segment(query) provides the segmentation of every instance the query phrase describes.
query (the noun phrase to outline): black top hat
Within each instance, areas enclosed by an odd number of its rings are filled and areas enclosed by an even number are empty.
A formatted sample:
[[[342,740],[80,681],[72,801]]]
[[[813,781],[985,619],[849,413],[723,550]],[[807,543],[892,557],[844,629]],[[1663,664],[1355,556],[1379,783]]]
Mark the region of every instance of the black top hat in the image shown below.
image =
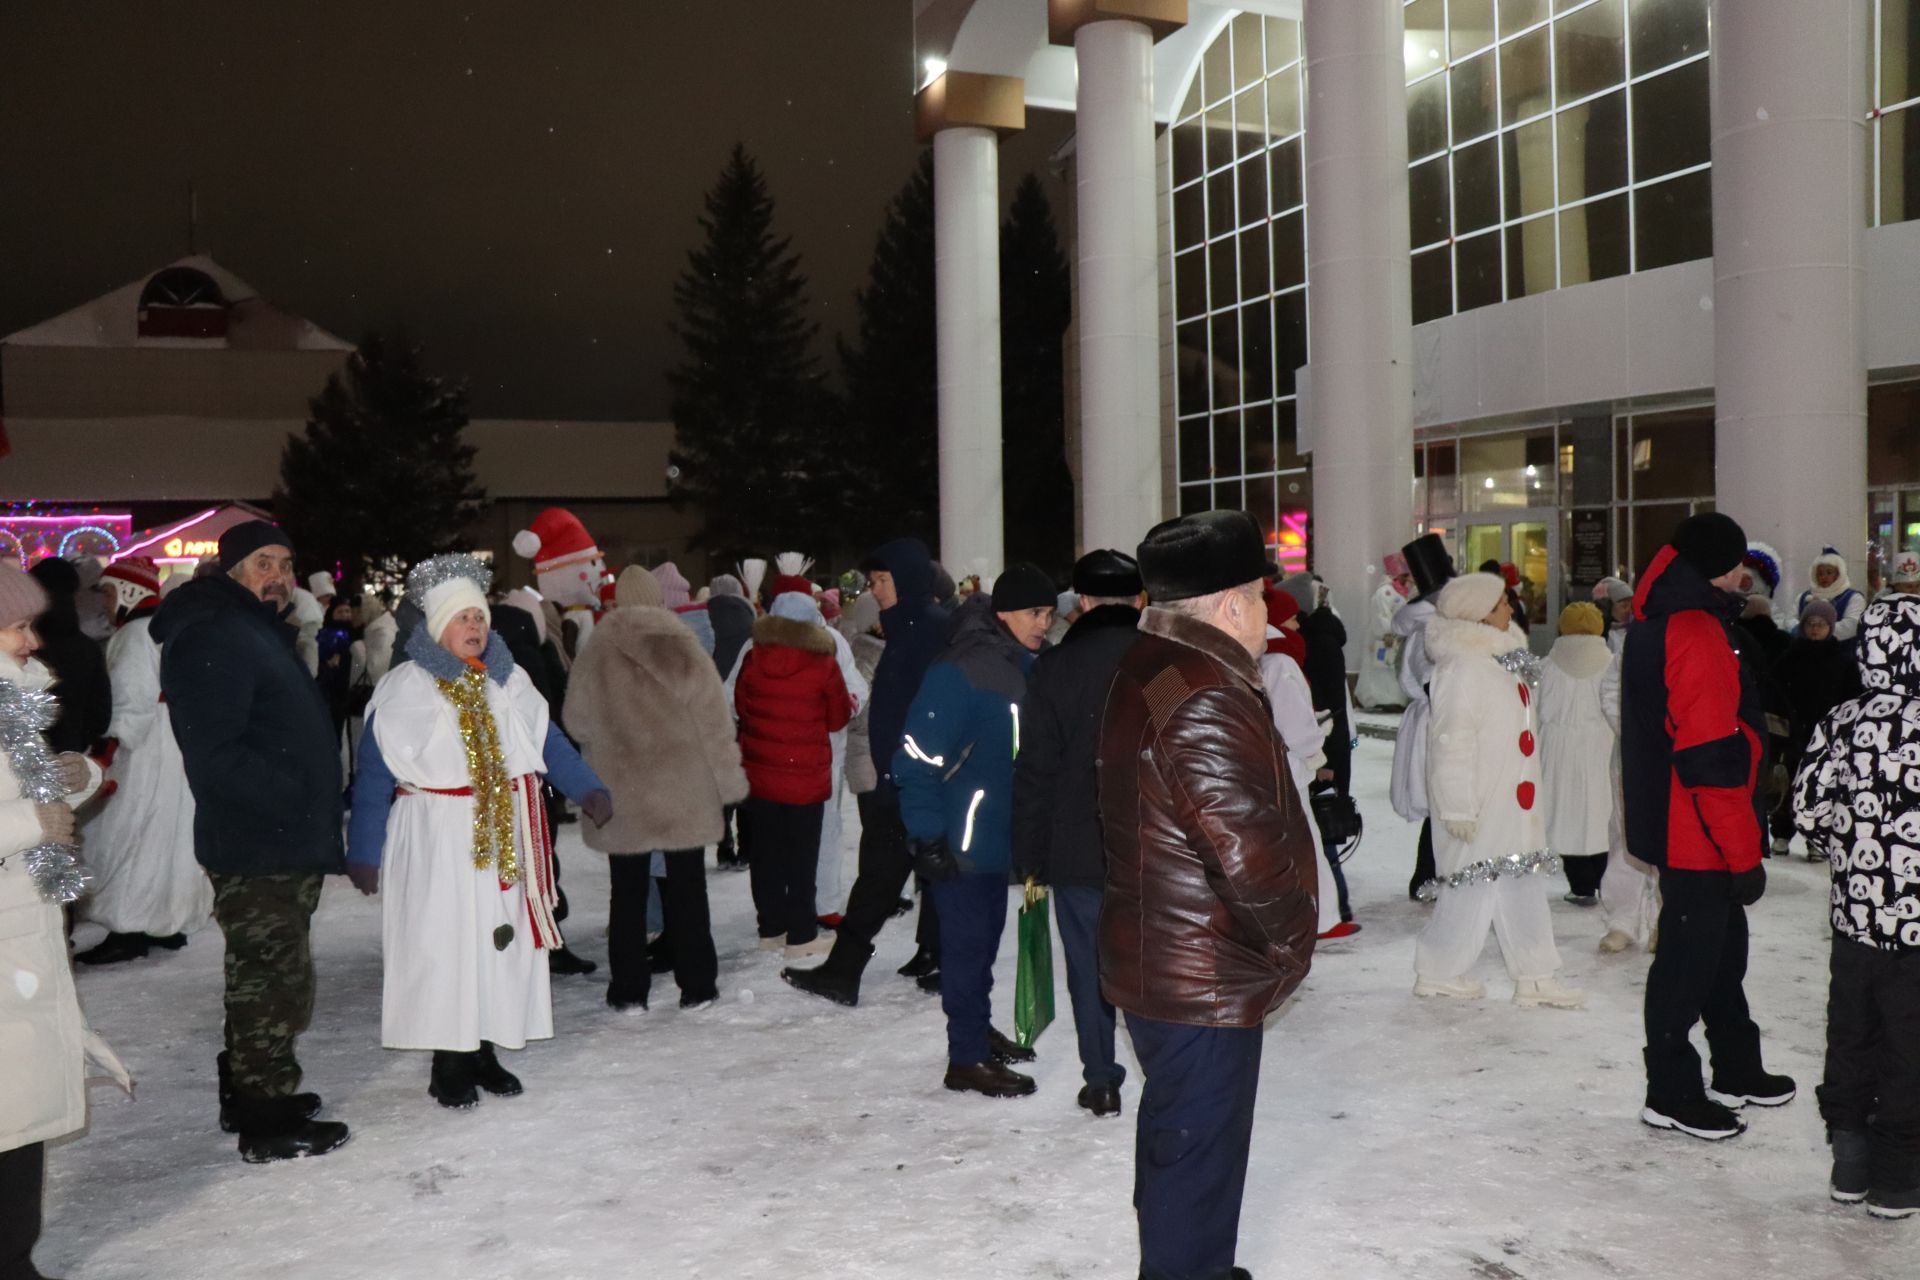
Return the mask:
[[[1166,521],[1152,528],[1138,549],[1138,560],[1146,590],[1154,604],[1206,596],[1257,580],[1270,581],[1278,575],[1277,565],[1268,558],[1265,542],[1252,518],[1242,511],[1209,511]]]
[[[1415,599],[1427,597],[1437,592],[1456,575],[1453,562],[1440,535],[1428,532],[1404,546],[1402,550],[1416,587]]]
[[[1100,549],[1089,552],[1074,564],[1071,585],[1075,594],[1098,599],[1135,598],[1143,589],[1140,567],[1134,557],[1114,549]]]

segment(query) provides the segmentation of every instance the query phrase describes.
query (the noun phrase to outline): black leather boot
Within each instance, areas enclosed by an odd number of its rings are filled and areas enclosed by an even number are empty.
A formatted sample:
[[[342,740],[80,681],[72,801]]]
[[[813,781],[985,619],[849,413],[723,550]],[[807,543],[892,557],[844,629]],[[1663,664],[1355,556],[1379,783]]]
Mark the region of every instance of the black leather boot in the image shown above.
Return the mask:
[[[520,1095],[524,1089],[519,1079],[501,1065],[497,1059],[494,1044],[482,1040],[481,1048],[475,1056],[474,1078],[479,1087],[497,1096],[507,1097]]]
[[[322,1155],[345,1144],[351,1136],[348,1126],[340,1122],[314,1120],[303,1117],[288,1098],[266,1098],[241,1095],[232,1100],[232,1114],[238,1129],[238,1151],[247,1163],[260,1163]]]
[[[452,1109],[470,1109],[478,1104],[476,1082],[476,1053],[436,1050],[433,1054],[429,1088],[429,1094],[443,1106]]]
[[[235,1092],[231,1076],[230,1057],[224,1049],[217,1057],[216,1062],[220,1106],[219,1123],[222,1131],[228,1133],[240,1132],[238,1117],[233,1112]],[[312,1119],[322,1109],[323,1101],[317,1093],[303,1092],[279,1100],[301,1120]]]

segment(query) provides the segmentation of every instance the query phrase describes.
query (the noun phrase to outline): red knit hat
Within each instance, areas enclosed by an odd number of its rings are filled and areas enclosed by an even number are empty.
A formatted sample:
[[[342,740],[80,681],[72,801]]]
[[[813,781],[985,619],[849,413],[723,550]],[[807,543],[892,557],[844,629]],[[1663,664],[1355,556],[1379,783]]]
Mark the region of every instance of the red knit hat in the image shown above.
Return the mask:
[[[515,551],[522,556],[533,560],[536,572],[544,572],[561,564],[598,558],[602,555],[590,534],[571,512],[561,508],[548,508],[540,513],[531,523],[529,528],[514,535],[512,544]]]
[[[769,600],[778,598],[781,594],[798,593],[812,598],[815,591],[814,583],[802,576],[782,574],[773,578],[767,594]]]
[[[150,558],[143,556],[131,556],[114,561],[101,574],[101,584],[113,587],[116,593],[119,614],[128,614],[146,604],[157,604],[160,593],[160,583],[156,566]]]

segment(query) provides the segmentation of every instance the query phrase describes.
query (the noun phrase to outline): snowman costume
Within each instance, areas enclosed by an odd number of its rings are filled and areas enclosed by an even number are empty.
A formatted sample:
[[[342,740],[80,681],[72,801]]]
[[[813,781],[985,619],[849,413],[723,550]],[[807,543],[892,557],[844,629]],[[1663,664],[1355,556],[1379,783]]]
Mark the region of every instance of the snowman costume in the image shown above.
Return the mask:
[[[1369,709],[1388,710],[1404,707],[1410,700],[1400,681],[1400,658],[1405,639],[1394,627],[1395,616],[1406,602],[1405,595],[1397,584],[1395,557],[1388,557],[1388,575],[1372,594],[1367,615],[1364,650],[1356,683],[1355,696],[1360,705]],[[1406,573],[1403,559],[1397,567],[1400,574]]]
[[[1416,944],[1416,994],[1476,997],[1484,990],[1467,978],[1492,927],[1514,985],[1516,1004],[1577,1006],[1585,997],[1554,979],[1561,965],[1553,937],[1544,872],[1558,872],[1559,862],[1548,848],[1540,792],[1540,755],[1534,732],[1534,660],[1518,627],[1497,629],[1479,620],[1491,614],[1505,593],[1505,583],[1493,574],[1468,574],[1449,582],[1436,599],[1436,615],[1425,628],[1425,646],[1433,661],[1428,727],[1427,796],[1431,806],[1437,879],[1422,893],[1436,896],[1435,911]]]

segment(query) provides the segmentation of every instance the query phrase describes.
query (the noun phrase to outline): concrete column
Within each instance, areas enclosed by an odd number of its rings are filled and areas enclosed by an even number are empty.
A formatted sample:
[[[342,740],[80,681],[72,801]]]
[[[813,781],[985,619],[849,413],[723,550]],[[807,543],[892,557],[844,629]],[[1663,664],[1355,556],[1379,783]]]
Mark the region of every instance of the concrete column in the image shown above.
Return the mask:
[[[1305,0],[1304,19],[1308,108],[1305,122],[1310,355],[1306,437],[1312,452],[1312,560],[1347,617],[1358,618],[1381,579],[1383,557],[1413,537],[1412,475],[1411,299],[1402,0]],[[1349,666],[1363,643],[1360,627],[1350,625]]]
[[[1867,137],[1865,84],[1869,53],[1869,0],[1837,0],[1812,6],[1800,0],[1716,0],[1713,6],[1712,122],[1717,508],[1739,520],[1750,536],[1768,541],[1786,557],[1784,590],[1794,597],[1805,588],[1810,561],[1828,544],[1846,554],[1856,586],[1863,586],[1866,537],[1866,370],[1863,299]]]
[[[1076,160],[1079,382],[1081,411],[1081,547],[1132,549],[1162,516],[1158,312],[1158,254],[1152,97],[1154,32],[1145,22],[1114,19],[1089,22],[1072,32],[1078,71]]]
[[[941,129],[933,138],[934,156],[939,479],[941,559],[957,579],[972,571],[990,579],[1004,569],[998,137],[984,126]]]

